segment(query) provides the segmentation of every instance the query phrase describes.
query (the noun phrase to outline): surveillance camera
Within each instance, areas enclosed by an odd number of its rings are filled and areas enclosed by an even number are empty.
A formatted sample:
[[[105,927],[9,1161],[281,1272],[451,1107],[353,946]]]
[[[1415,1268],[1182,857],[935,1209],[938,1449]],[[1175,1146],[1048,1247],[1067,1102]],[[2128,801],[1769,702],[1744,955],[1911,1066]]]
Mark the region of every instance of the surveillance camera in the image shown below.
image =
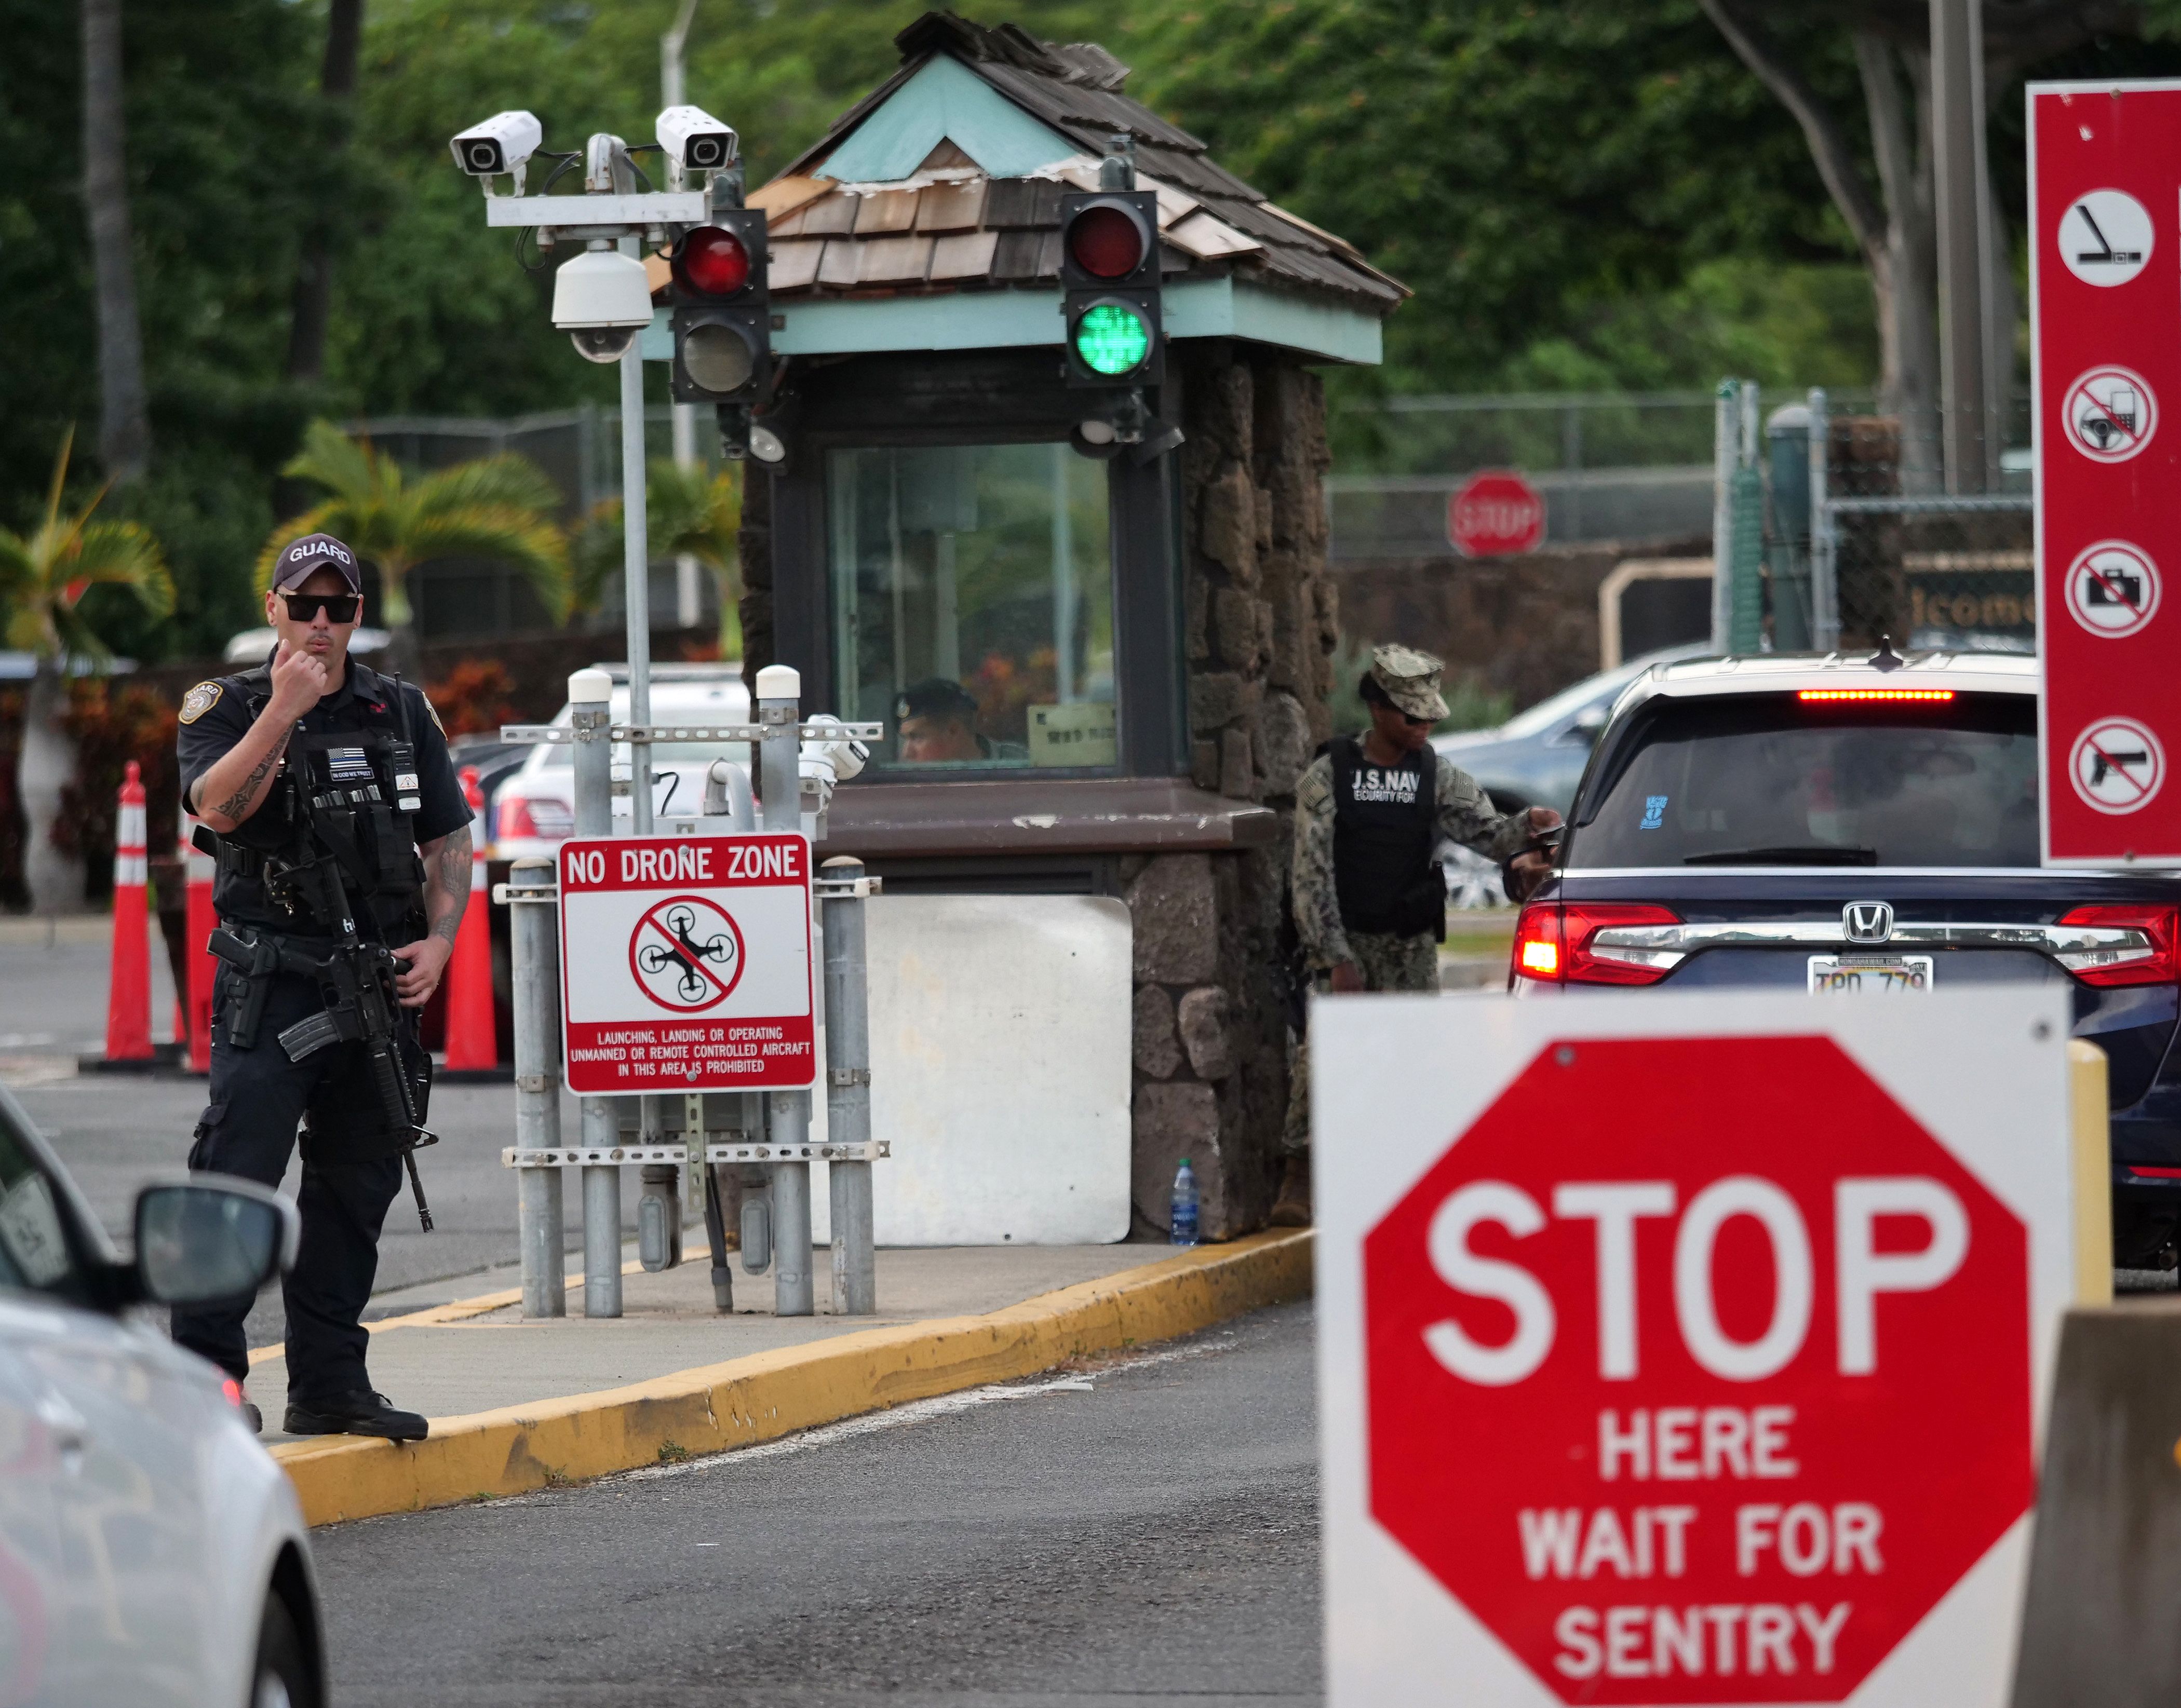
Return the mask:
[[[670,157],[687,170],[718,170],[732,166],[738,157],[738,138],[734,129],[694,106],[684,104],[670,107],[659,113],[655,126],[656,140]]]
[[[617,363],[628,351],[642,328],[594,328],[577,330],[569,334],[576,350],[588,361],[604,365]]]
[[[542,127],[535,116],[527,111],[515,110],[501,113],[452,137],[450,146],[459,169],[479,179],[519,172],[542,141]]]
[[[605,363],[618,360],[653,317],[649,278],[642,261],[607,249],[592,249],[564,263],[555,276],[552,316],[556,328],[571,333],[578,352],[592,361]]]

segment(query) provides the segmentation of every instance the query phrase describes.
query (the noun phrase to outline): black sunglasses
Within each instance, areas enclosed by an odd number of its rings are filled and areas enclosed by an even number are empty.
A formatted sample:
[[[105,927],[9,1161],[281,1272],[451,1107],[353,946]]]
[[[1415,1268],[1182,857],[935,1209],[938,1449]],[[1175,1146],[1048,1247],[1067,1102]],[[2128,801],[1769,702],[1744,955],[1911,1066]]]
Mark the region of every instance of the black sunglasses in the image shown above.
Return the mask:
[[[311,622],[322,609],[332,624],[345,625],[356,620],[361,602],[360,595],[286,592],[282,595],[290,620],[304,623]]]

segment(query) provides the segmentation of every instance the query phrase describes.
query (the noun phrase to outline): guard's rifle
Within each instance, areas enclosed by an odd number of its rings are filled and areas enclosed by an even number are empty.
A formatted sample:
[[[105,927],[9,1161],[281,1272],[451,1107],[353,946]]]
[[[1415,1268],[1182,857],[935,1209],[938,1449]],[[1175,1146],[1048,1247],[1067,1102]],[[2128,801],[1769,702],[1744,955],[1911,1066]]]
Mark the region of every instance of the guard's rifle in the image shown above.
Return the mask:
[[[384,945],[361,939],[336,859],[323,852],[294,862],[268,859],[265,873],[268,891],[291,895],[301,912],[340,927],[331,953],[319,958],[268,934],[240,947],[256,961],[263,961],[269,944],[279,969],[314,978],[326,999],[326,1008],[282,1030],[277,1039],[290,1061],[298,1061],[337,1042],[362,1042],[382,1113],[389,1125],[407,1135],[402,1154],[422,1226],[428,1232],[434,1226],[414,1159],[415,1149],[438,1143],[437,1135],[421,1126],[410,1076],[402,1060],[398,1032],[400,1013],[395,979],[402,964]],[[265,986],[260,976],[237,1019],[236,1030],[247,1020],[253,1033]],[[233,933],[216,931],[210,947],[223,958],[237,961],[218,940]]]
[[[2118,770],[2124,775],[2128,766],[2148,763],[2150,756],[2147,751],[2139,750],[2108,754],[2099,749],[2093,749],[2093,764],[2092,787],[2101,786],[2111,774]]]

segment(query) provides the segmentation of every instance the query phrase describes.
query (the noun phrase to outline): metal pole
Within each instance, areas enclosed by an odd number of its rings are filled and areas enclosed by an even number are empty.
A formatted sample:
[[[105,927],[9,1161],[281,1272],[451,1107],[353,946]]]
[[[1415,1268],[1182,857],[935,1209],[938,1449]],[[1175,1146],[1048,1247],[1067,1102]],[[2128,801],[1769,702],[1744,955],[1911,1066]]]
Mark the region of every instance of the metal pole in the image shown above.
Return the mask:
[[[559,986],[556,908],[549,901],[523,899],[511,904],[516,1090],[516,1143],[519,1149],[551,1149],[560,1144],[559,1071]],[[566,1316],[563,1191],[559,1169],[519,1168],[519,1231],[523,1315],[532,1318]],[[552,884],[553,862],[542,857],[516,862],[510,876],[517,889],[544,890]]]
[[[1988,300],[1989,245],[1985,242],[1983,62],[1980,0],[1930,0],[1932,135],[1940,298],[1943,449],[1946,492],[1973,494],[1986,488],[1985,304]]]
[[[571,756],[574,830],[581,837],[611,835],[611,679],[605,670],[586,669],[571,675],[568,687],[573,737]],[[587,1165],[582,1170],[584,1265],[584,1314],[588,1318],[617,1317],[621,1314],[620,1170],[616,1165]],[[591,1095],[581,1099],[582,1142],[586,1148],[613,1148],[619,1143],[613,1099]]]
[[[1710,648],[1717,654],[1729,652],[1731,620],[1731,592],[1733,544],[1733,488],[1738,464],[1740,381],[1730,379],[1720,382],[1715,394],[1714,444],[1714,576]]]
[[[768,832],[792,832],[800,829],[799,719],[799,675],[793,668],[775,664],[759,670],[757,680],[758,720],[767,730],[759,747],[763,824]],[[809,1164],[796,1161],[770,1164],[776,1315],[812,1315],[814,1307],[811,1258]],[[808,1091],[780,1091],[770,1096],[770,1142],[778,1149],[798,1149],[808,1143],[811,1104]]]
[[[1813,644],[1820,653],[1837,650],[1840,642],[1836,543],[1828,484],[1830,433],[1827,395],[1823,388],[1812,388],[1808,394],[1809,426],[1808,429],[1811,587]]]
[[[867,996],[864,899],[853,895],[829,897],[822,902],[826,1038],[828,1138],[835,1144],[864,1144],[871,1137],[870,1054]],[[832,1275],[832,1309],[835,1314],[869,1314],[876,1312],[872,1166],[869,1160],[831,1161],[829,1171]],[[823,870],[831,879],[852,882],[864,877],[860,861],[842,856],[826,862]]]
[[[698,0],[682,0],[672,26],[660,37],[662,109],[682,105],[686,100],[684,50]],[[699,566],[694,555],[684,553],[676,558],[677,624],[685,629],[697,625],[701,615]],[[676,402],[671,405],[672,455],[677,469],[688,470],[698,467],[698,405]],[[683,188],[683,174],[679,163],[669,161],[670,188]]]
[[[647,513],[643,360],[640,339],[633,342],[621,361],[621,394],[627,653],[630,677],[629,723],[640,727],[650,724],[650,687],[648,517]],[[631,742],[631,824],[633,835],[649,835],[654,826],[649,741]],[[623,239],[621,246],[624,254],[638,254],[635,239]]]

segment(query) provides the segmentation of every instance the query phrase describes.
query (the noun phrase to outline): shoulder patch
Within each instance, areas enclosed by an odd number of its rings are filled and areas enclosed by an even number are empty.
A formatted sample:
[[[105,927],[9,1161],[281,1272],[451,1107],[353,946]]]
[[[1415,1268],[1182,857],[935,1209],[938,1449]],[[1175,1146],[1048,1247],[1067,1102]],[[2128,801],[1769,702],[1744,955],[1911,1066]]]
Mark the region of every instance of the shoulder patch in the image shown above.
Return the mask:
[[[193,724],[216,704],[223,692],[223,685],[218,680],[207,680],[198,684],[189,690],[184,697],[178,715],[179,723],[185,725]]]
[[[1296,796],[1299,807],[1309,812],[1317,811],[1331,804],[1333,797],[1333,783],[1328,763],[1320,758],[1306,769],[1298,784]]]

